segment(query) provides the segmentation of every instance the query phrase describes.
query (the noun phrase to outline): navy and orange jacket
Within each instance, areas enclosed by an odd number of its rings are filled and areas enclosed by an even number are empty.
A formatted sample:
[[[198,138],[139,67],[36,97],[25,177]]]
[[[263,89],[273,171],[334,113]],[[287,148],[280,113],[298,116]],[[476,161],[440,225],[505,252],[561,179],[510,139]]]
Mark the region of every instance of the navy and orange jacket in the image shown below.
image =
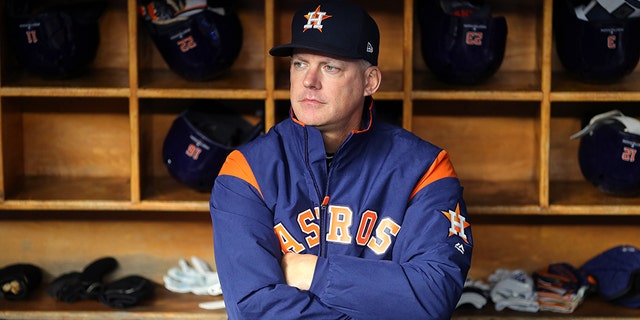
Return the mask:
[[[274,126],[268,133],[241,147],[229,155],[214,184],[210,204],[214,238],[215,263],[220,279],[229,319],[449,319],[458,301],[470,266],[473,243],[461,186],[446,152],[403,129],[374,119],[373,102],[370,98],[366,112],[367,129],[353,132],[339,148],[328,168],[321,134],[316,128],[304,125],[292,117]],[[306,291],[287,285],[279,262],[285,251],[312,254],[319,256],[310,290]]]

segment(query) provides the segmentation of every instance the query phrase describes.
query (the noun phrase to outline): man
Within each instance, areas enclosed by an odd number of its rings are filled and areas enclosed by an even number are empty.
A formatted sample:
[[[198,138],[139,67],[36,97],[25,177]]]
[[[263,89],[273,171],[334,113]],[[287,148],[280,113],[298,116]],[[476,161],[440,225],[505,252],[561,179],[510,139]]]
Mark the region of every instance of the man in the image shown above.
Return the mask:
[[[291,56],[290,73],[291,117],[275,126],[266,134],[232,152],[223,166],[213,188],[210,205],[214,234],[215,257],[229,319],[449,319],[461,294],[471,259],[472,239],[460,185],[446,152],[406,131],[376,119],[372,96],[379,87],[382,76],[377,66],[379,34],[375,21],[359,7],[344,1],[309,4],[296,13],[292,22],[292,42],[269,50],[273,56]]]

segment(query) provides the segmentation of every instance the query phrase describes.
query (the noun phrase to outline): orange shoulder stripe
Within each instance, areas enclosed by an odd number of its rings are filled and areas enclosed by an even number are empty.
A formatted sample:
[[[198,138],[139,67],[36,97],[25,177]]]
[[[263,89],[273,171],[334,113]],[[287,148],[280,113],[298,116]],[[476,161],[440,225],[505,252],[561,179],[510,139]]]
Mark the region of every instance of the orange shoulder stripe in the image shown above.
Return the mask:
[[[226,175],[233,176],[245,181],[251,185],[259,192],[260,196],[264,199],[262,193],[255,177],[246,159],[242,153],[238,150],[234,150],[229,154],[220,171],[218,175]]]
[[[449,154],[444,150],[442,150],[437,157],[427,172],[425,173],[412,192],[409,199],[411,199],[422,189],[428,185],[440,179],[448,177],[458,177],[449,158]]]

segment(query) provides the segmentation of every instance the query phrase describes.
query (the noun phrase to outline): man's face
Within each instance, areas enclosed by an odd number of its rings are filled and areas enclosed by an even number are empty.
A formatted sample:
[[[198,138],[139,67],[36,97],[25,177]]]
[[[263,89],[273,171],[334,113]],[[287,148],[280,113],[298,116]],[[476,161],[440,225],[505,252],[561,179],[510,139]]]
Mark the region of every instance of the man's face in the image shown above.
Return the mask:
[[[290,98],[293,110],[298,120],[309,126],[313,126],[324,132],[349,132],[355,129],[359,129],[365,96],[367,92],[366,83],[366,67],[360,60],[347,60],[306,51],[298,51],[293,54],[290,69]]]

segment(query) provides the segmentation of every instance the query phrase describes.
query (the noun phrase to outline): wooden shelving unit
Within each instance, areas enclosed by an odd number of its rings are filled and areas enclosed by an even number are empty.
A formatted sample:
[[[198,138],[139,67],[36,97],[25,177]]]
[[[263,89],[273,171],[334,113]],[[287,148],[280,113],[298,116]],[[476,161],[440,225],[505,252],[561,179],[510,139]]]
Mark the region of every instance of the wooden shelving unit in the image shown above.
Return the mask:
[[[39,289],[29,301],[0,303],[0,317],[8,319],[134,318],[147,319],[225,319],[225,312],[198,309],[197,303],[221,298],[172,294],[161,287],[162,275],[181,258],[197,255],[214,262],[207,194],[193,191],[172,180],[162,162],[161,145],[173,119],[195,99],[221,100],[245,113],[263,112],[267,129],[288,115],[288,72],[286,60],[269,57],[268,49],[289,39],[290,19],[299,3],[293,0],[236,0],[244,31],[243,48],[234,66],[220,78],[205,82],[188,82],[170,71],[140,23],[135,0],[115,0],[110,2],[100,21],[101,41],[98,53],[89,73],[77,79],[51,81],[25,72],[13,57],[5,31],[0,36],[0,191],[1,266],[17,262],[32,262],[45,270],[45,282],[62,273],[79,269],[100,256],[115,256],[121,265],[112,278],[137,272],[159,283],[155,299],[127,311],[114,311],[94,301],[71,304],[58,303]],[[470,276],[483,279],[499,268],[534,270],[559,261],[580,265],[599,252],[622,243],[640,246],[640,198],[617,198],[604,195],[585,182],[579,170],[577,155],[578,142],[568,138],[579,130],[583,116],[616,108],[631,116],[640,116],[640,70],[611,85],[582,84],[566,74],[555,53],[552,20],[553,0],[490,0],[495,14],[506,16],[509,31],[505,56],[499,71],[487,81],[473,86],[458,86],[440,83],[423,63],[420,47],[420,31],[413,0],[393,1],[359,1],[377,19],[381,33],[380,63],[384,82],[375,97],[379,111],[389,114],[394,122],[448,150],[463,184],[476,244]],[[456,312],[455,319],[527,319],[532,317],[578,319],[640,318],[640,311],[618,308],[592,297],[573,314],[497,312],[490,309]],[[0,0],[2,14],[5,1]]]

